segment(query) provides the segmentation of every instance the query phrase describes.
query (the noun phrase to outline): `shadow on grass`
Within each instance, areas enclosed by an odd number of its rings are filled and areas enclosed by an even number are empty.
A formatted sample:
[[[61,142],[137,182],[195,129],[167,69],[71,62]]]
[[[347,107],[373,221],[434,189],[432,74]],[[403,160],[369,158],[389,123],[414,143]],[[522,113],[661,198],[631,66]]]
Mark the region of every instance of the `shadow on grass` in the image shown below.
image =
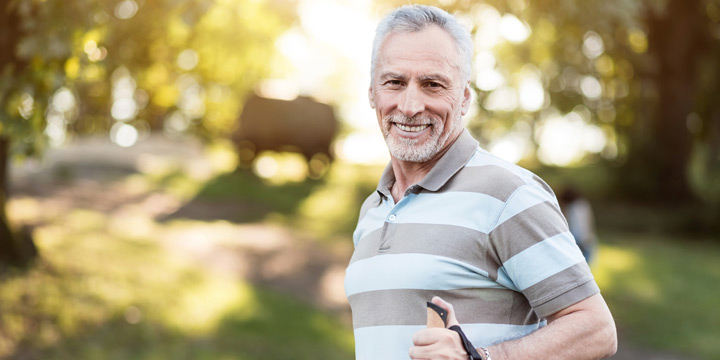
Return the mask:
[[[183,218],[204,221],[225,220],[237,223],[249,223],[261,221],[270,213],[278,213],[284,215],[290,215],[296,212],[298,205],[316,189],[324,184],[324,180],[308,180],[297,183],[289,183],[281,185],[272,185],[259,178],[248,171],[237,171],[232,173],[223,174],[209,181],[205,185],[193,199],[171,214],[159,219],[160,222]]]
[[[194,197],[173,213],[158,219],[161,223],[182,219],[204,221],[223,220],[239,224],[271,222],[285,225],[296,230],[302,230],[320,239],[336,239],[341,236],[345,242],[355,227],[360,207],[366,197],[374,191],[381,168],[370,166],[355,165],[335,162],[326,176],[318,180],[309,179],[301,182],[289,182],[278,185],[259,178],[248,171],[239,171],[220,175],[204,184]]]

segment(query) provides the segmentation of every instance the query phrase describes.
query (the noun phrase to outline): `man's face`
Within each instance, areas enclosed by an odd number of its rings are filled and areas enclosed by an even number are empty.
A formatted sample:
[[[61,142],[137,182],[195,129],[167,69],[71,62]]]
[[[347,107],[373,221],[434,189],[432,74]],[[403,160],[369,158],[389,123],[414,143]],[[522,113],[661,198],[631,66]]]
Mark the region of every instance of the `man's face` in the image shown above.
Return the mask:
[[[463,81],[459,64],[460,57],[453,40],[447,32],[436,26],[430,26],[418,32],[388,34],[378,53],[376,68],[369,91],[370,104],[376,111],[378,121],[392,156],[398,160],[414,162],[427,162],[447,148],[462,130],[461,119],[469,107],[470,91],[468,83]]]

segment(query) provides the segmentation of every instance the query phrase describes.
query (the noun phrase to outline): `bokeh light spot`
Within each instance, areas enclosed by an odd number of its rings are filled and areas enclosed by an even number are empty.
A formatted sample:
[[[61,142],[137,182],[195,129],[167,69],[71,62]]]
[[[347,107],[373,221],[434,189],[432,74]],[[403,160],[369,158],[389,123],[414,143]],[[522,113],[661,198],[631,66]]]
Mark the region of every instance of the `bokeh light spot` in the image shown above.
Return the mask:
[[[182,69],[187,71],[191,70],[196,67],[199,61],[199,56],[195,50],[191,49],[186,49],[179,54],[177,60],[177,65]]]
[[[592,76],[586,76],[582,78],[580,86],[582,92],[585,97],[589,99],[599,99],[602,95],[602,86],[600,82],[596,78]]]
[[[112,141],[118,145],[122,147],[129,147],[133,145],[137,142],[139,135],[137,129],[131,125],[119,122],[117,122],[111,129],[110,136]]]
[[[279,171],[279,166],[276,160],[272,156],[266,155],[260,155],[255,162],[253,168],[254,173],[260,177],[268,179],[274,176]]]
[[[500,22],[500,33],[502,37],[509,41],[513,43],[520,43],[526,40],[529,36],[531,32],[529,26],[527,25],[515,16],[511,14],[504,14]]]
[[[129,19],[133,17],[137,13],[139,6],[135,1],[131,0],[124,0],[117,4],[114,11],[115,16],[120,19]]]
[[[584,40],[582,48],[583,54],[590,59],[594,59],[598,57],[604,53],[605,49],[603,41],[600,35],[593,31],[588,31],[584,36]]]

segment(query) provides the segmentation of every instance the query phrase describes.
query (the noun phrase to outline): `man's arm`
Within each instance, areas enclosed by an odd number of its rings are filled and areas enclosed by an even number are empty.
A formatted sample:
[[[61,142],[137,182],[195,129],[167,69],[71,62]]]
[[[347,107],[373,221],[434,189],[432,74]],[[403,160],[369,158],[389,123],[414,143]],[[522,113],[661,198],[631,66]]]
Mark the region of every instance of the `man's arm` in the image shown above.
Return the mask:
[[[548,325],[537,331],[523,338],[501,343],[488,347],[492,360],[516,360],[536,358],[541,359],[545,358],[563,360],[601,359],[612,356],[617,348],[617,339],[614,321],[605,302],[599,293],[564,309],[548,317]],[[410,349],[411,359],[467,359],[458,334],[450,329],[423,329],[413,336],[414,347]],[[433,302],[448,310],[449,326],[457,322],[452,306],[446,302],[433,300]]]
[[[611,314],[604,300],[599,293],[564,309],[548,317],[548,325],[541,329],[523,338],[494,345],[488,348],[493,360],[503,360],[537,358],[544,358],[576,360],[581,359],[600,359],[610,357],[616,352],[617,346],[616,328]]]

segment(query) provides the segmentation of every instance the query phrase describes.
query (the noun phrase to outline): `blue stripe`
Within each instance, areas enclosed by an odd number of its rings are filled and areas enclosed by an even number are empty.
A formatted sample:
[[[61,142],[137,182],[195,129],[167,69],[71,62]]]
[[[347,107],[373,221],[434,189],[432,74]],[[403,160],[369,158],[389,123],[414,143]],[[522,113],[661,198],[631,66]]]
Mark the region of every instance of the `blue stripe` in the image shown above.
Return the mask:
[[[512,257],[503,264],[503,269],[521,291],[584,260],[583,256],[576,244],[574,239],[569,232],[564,232],[544,240],[526,249]]]
[[[470,192],[447,192],[443,193],[419,193],[408,206],[397,209],[395,223],[402,223],[443,224],[463,227],[482,232],[487,234],[491,229],[494,218],[491,214],[496,214],[502,209],[504,202],[486,194]],[[438,211],[438,209],[448,209],[445,211]]]
[[[550,202],[555,203],[555,199],[546,191],[539,187],[531,185],[526,185],[518,188],[508,201],[505,209],[504,209],[497,222],[496,227],[518,214],[536,205],[546,202]]]
[[[345,290],[348,297],[358,293],[381,290],[410,289],[433,290],[446,290],[470,288],[503,288],[499,284],[489,279],[487,272],[471,265],[446,257],[423,254],[385,254],[362,260],[357,261],[349,265],[346,271]]]
[[[409,359],[409,349],[413,346],[412,337],[414,333],[426,327],[424,326],[378,326],[374,327],[367,327],[355,329],[354,333],[356,348],[356,360],[386,360]]]
[[[367,327],[355,329],[354,333],[356,344],[356,360],[386,360],[407,359],[409,349],[412,345],[412,335],[426,327],[422,326],[387,326]],[[540,325],[515,325],[493,324],[461,324],[462,329],[474,346],[488,346],[501,342],[523,337],[539,329]]]
[[[504,202],[486,194],[469,192],[447,192],[445,193],[431,193],[411,194],[405,197],[394,207],[385,200],[380,206],[370,209],[360,221],[353,235],[353,240],[356,247],[361,239],[369,233],[382,227],[389,214],[395,214],[394,223],[411,223],[451,225],[463,227],[482,232],[487,234],[491,229],[495,218],[493,214],[497,214],[504,207]],[[449,211],[436,211],[445,208]],[[448,203],[453,205],[448,207]]]
[[[478,149],[473,155],[465,167],[493,166],[497,166],[502,168],[523,179],[529,178],[529,171],[526,172],[526,170],[516,165],[496,157],[483,149]]]

